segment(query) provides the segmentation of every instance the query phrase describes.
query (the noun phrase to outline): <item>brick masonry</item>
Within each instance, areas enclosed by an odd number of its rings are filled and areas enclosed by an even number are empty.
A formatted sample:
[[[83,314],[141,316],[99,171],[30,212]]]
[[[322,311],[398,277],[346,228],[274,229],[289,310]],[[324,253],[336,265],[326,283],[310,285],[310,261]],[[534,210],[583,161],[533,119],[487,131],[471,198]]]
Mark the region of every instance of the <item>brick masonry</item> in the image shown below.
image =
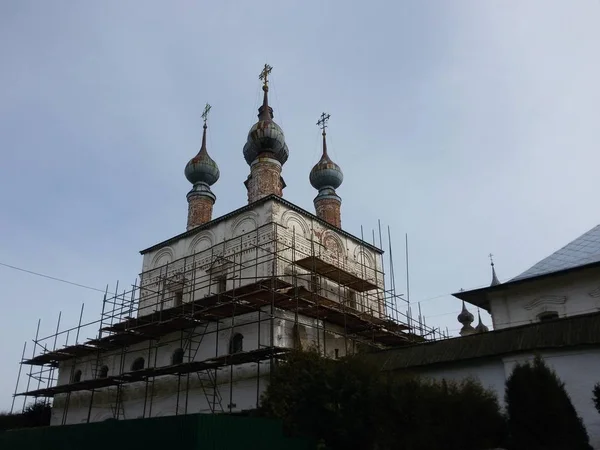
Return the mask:
[[[334,226],[341,228],[341,201],[331,198],[323,198],[321,199],[317,198],[314,202],[315,207],[317,216],[322,219]]]
[[[259,156],[256,161],[252,164],[250,175],[245,184],[248,192],[248,203],[252,203],[266,196],[273,194],[282,197],[284,185],[281,176],[282,167],[276,160]]]
[[[214,200],[209,197],[202,195],[193,195],[188,198],[188,213],[187,230],[189,230],[212,220],[212,213]]]

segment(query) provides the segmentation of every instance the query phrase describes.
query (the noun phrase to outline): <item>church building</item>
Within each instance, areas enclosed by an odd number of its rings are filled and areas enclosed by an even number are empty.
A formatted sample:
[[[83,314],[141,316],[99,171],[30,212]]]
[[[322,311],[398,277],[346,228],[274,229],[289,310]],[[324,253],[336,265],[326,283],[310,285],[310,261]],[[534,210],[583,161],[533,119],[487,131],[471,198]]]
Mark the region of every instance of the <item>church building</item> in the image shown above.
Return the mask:
[[[322,130],[322,156],[307,176],[315,189],[314,212],[309,212],[284,198],[283,168],[290,154],[283,131],[275,122],[268,95],[271,67],[266,65],[261,74],[263,97],[256,122],[249,130],[242,154],[250,169],[245,183],[248,203],[220,217],[213,217],[213,207],[217,199],[211,188],[220,179],[219,165],[210,157],[207,142],[209,105],[205,108],[202,141],[199,152],[186,164],[184,172],[192,187],[187,194],[188,210],[185,231],[141,251],[143,257],[140,281],[129,291],[105,296],[101,318],[92,324],[97,337],[79,342],[79,327],[73,344],[56,345],[57,338],[36,341],[37,354],[22,362],[36,371],[32,376],[45,382],[18,395],[53,399],[52,425],[196,413],[237,412],[256,408],[277,361],[293,348],[313,348],[330,358],[406,344],[424,339],[411,333],[396,311],[397,294],[386,288],[382,249],[342,230],[341,199],[337,192],[343,181],[342,169],[330,159],[327,149],[326,132],[329,115],[323,113],[317,123]]]

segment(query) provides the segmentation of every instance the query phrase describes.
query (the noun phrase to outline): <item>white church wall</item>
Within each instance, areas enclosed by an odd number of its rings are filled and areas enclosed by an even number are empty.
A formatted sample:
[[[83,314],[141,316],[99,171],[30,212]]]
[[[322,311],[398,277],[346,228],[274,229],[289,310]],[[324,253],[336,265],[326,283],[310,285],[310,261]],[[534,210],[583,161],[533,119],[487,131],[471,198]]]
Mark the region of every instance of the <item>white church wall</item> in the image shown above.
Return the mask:
[[[561,318],[579,314],[591,313],[600,309],[600,282],[597,278],[600,274],[600,269],[591,269],[584,272],[577,272],[565,275],[518,285],[509,290],[490,294],[490,305],[494,329],[523,325],[539,321],[542,315],[555,311]]]
[[[144,254],[142,267],[141,286],[138,315],[144,315],[160,309],[175,306],[176,297],[175,292],[182,289],[182,302],[187,302],[193,299],[198,299],[217,292],[219,288],[218,277],[224,277],[226,281],[226,289],[233,289],[272,275],[273,269],[269,256],[275,246],[269,242],[273,239],[273,229],[268,225],[271,221],[271,203],[267,202],[251,210],[243,211],[196,233],[182,238],[160,248]],[[253,263],[258,260],[258,264]]]
[[[504,398],[503,394],[505,381],[505,369],[501,359],[497,358],[495,359],[482,360],[480,359],[450,364],[443,364],[432,366],[425,366],[421,368],[416,368],[412,371],[422,376],[436,380],[440,380],[444,379],[459,382],[469,378],[478,381],[485,388],[494,391],[498,397],[500,405],[504,405]]]
[[[257,404],[268,385],[268,368],[261,367],[261,376],[257,371],[255,364],[252,372],[248,372],[243,378],[232,380],[229,370],[220,370],[217,379],[217,390],[220,400],[214,403],[211,388],[203,389],[195,379],[191,380],[186,395],[186,377],[182,377],[178,386],[177,376],[158,377],[155,386],[149,383],[147,400],[144,400],[146,387],[145,383],[137,383],[128,386],[124,389],[122,406],[118,409],[120,420],[148,417],[159,417],[179,414],[210,413],[212,408],[215,412],[237,412],[256,408]],[[90,393],[72,394],[66,416],[65,424],[87,423],[89,418],[90,423],[115,418],[116,388],[96,393],[90,410]],[[59,425],[63,423],[64,403],[65,393],[56,400],[60,407],[54,407],[52,411],[51,425]],[[179,396],[176,394],[179,386]]]

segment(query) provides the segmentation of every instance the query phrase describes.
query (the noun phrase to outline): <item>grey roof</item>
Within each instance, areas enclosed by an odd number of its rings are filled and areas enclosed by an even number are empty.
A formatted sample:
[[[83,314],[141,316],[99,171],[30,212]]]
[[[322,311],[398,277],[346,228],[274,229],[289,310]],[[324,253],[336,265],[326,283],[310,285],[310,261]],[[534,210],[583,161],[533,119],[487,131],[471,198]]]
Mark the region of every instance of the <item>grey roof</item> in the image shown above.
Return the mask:
[[[570,269],[588,264],[600,262],[600,225],[598,225],[565,246],[539,262],[510,281],[516,281],[539,276]]]
[[[600,313],[596,312],[590,314],[580,315],[544,322],[540,322],[477,334],[414,345],[365,354],[363,358],[385,371],[408,369],[414,367],[456,362],[481,358],[490,358],[504,355],[555,349],[562,349],[583,346],[600,346]]]

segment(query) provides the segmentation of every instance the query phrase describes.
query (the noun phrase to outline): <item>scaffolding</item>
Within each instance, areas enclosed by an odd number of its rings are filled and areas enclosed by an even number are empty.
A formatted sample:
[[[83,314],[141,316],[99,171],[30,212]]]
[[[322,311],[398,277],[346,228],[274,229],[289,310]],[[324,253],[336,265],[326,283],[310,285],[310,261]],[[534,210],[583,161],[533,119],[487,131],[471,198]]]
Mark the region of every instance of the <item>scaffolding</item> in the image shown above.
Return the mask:
[[[124,419],[124,389],[136,382],[143,389],[143,417],[152,417],[156,381],[168,376],[176,377],[176,387],[172,395],[176,400],[175,414],[232,412],[235,408],[233,400],[234,367],[251,364],[256,373],[256,405],[259,401],[261,378],[268,377],[277,363],[293,349],[310,347],[332,359],[360,352],[446,337],[425,325],[421,315],[413,319],[410,307],[395,288],[391,250],[389,264],[392,276],[387,282],[384,278],[385,261],[381,249],[362,240],[353,239],[354,257],[344,253],[344,244],[338,247],[315,238],[313,229],[308,237],[272,221],[240,235],[194,251],[184,257],[160,265],[160,249],[149,268],[140,275],[140,281],[121,291],[118,284],[112,293],[105,291],[100,319],[82,324],[83,305],[77,327],[60,330],[60,315],[55,334],[39,337],[39,322],[31,357],[25,358],[25,348],[21,364],[29,366],[26,389],[19,393],[20,369],[14,396],[23,396],[23,408],[28,397],[43,398],[49,403],[56,395],[61,398],[62,424],[67,423],[72,393],[89,392],[87,422],[91,421],[95,395],[110,390],[112,417]],[[192,383],[205,397],[205,410],[187,410]],[[257,330],[250,348],[244,348],[243,336],[235,331],[252,326]],[[169,351],[176,347],[168,364],[158,360],[162,350]],[[230,337],[226,349],[218,337],[224,333]],[[228,390],[229,404],[224,404],[223,385]],[[91,333],[94,337],[79,341],[83,333]],[[75,342],[69,345],[69,337],[74,334]],[[81,368],[85,368],[87,375],[83,380]],[[137,356],[129,368],[126,362]]]

